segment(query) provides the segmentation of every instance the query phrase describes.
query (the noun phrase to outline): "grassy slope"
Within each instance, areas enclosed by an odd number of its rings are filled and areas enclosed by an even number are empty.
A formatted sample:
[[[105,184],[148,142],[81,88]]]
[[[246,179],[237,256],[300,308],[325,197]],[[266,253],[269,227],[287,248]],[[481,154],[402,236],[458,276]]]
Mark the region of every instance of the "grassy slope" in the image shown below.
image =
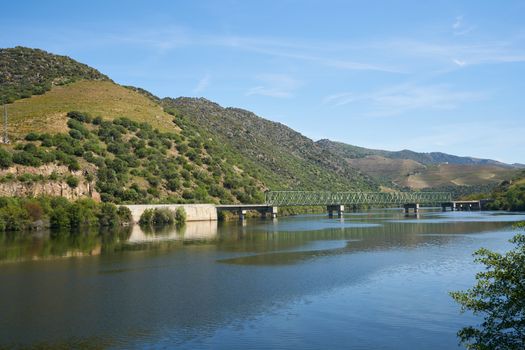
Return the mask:
[[[468,165],[446,164],[429,166],[424,170],[419,173],[405,177],[400,184],[414,188],[418,188],[435,187],[451,185],[464,186],[492,184],[497,184],[506,179],[512,177],[516,170],[490,165]]]
[[[106,120],[124,116],[138,122],[147,122],[163,131],[174,131],[173,117],[163,111],[162,107],[152,101],[141,93],[128,89],[109,81],[88,81],[84,80],[69,84],[55,87],[50,91],[44,94],[18,100],[8,106],[10,126],[10,136],[20,137],[32,131],[53,133],[66,131],[66,113],[73,110],[77,110],[88,113],[94,116],[103,116]]]

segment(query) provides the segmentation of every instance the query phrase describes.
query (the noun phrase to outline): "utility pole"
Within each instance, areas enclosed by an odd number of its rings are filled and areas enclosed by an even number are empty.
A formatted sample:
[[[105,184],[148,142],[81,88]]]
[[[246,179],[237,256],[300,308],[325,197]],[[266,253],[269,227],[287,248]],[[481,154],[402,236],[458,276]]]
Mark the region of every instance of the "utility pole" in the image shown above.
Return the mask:
[[[4,109],[3,128],[3,142],[4,144],[8,144],[9,143],[8,132],[8,119],[7,106],[4,102]]]

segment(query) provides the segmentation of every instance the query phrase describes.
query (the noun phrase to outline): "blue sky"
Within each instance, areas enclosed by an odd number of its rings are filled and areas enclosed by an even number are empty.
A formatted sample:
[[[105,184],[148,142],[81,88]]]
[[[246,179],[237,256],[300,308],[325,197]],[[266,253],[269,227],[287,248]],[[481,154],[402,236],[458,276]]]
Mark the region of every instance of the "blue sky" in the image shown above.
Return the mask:
[[[243,107],[263,117],[286,124],[313,139],[327,138],[367,147],[396,150],[436,151],[525,163],[525,1],[376,1],[105,1],[84,2],[62,1],[12,1],[3,4],[0,16],[0,47],[10,47],[18,45],[41,48],[55,53],[67,55],[98,69],[119,83],[143,87],[161,97],[202,96],[226,106]]]

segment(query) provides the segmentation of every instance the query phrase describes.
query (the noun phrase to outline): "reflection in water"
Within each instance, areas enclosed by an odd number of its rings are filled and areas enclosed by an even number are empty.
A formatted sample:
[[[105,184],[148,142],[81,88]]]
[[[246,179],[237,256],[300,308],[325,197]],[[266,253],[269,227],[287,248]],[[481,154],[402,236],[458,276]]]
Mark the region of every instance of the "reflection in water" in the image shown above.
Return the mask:
[[[173,240],[204,241],[210,241],[216,239],[217,233],[217,222],[211,221],[204,221],[200,222],[190,222],[180,227],[175,225],[158,228],[144,227],[138,225],[134,225],[131,232],[131,235],[126,243],[139,243],[160,241]]]
[[[116,232],[91,232],[58,234],[46,232],[36,235],[0,235],[0,348],[24,345],[36,347],[151,348],[330,348],[441,349],[456,347],[456,331],[467,322],[448,295],[448,291],[469,287],[478,267],[472,263],[471,253],[480,246],[501,250],[508,247],[506,241],[513,233],[510,227],[512,221],[525,220],[525,215],[501,215],[493,213],[454,213],[422,212],[419,218],[405,217],[401,211],[384,210],[350,214],[341,219],[328,219],[320,214],[285,218],[218,223],[211,222],[189,223],[183,228],[170,227],[148,231],[135,226]]]

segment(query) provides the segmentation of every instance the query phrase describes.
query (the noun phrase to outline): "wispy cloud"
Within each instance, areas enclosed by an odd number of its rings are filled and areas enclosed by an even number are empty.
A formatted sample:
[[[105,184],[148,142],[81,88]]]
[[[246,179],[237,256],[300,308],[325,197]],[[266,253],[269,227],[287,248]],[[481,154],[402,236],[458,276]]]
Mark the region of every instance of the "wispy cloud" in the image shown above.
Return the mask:
[[[471,26],[465,24],[464,17],[463,15],[456,17],[452,25],[452,27],[454,35],[459,36],[465,35],[473,31],[473,30],[477,27],[469,25]]]
[[[374,92],[362,94],[358,94],[351,92],[345,92],[332,95],[325,97],[323,103],[335,106],[341,106],[353,103],[364,103],[369,112],[365,113],[370,116],[386,116],[399,115],[414,110],[429,110],[436,109],[449,110],[454,109],[464,103],[482,99],[486,97],[486,93],[463,91],[457,91],[451,90],[447,85],[425,85],[404,84]]]
[[[471,44],[436,43],[412,40],[400,39],[385,43],[385,48],[389,48],[394,52],[400,52],[408,58],[406,59],[424,58],[429,62],[450,62],[459,66],[485,64],[496,64],[516,62],[525,62],[525,49],[519,44],[523,40],[518,40],[519,43],[510,39],[505,41],[496,41]]]
[[[211,82],[211,76],[208,74],[207,74],[201,78],[193,90],[194,93],[200,93],[207,89],[209,86]]]
[[[263,74],[265,75],[260,75],[256,78],[261,84],[250,88],[246,93],[246,96],[257,95],[280,98],[290,98],[294,96],[294,92],[302,85],[300,81],[297,80],[288,75],[282,74]]]

